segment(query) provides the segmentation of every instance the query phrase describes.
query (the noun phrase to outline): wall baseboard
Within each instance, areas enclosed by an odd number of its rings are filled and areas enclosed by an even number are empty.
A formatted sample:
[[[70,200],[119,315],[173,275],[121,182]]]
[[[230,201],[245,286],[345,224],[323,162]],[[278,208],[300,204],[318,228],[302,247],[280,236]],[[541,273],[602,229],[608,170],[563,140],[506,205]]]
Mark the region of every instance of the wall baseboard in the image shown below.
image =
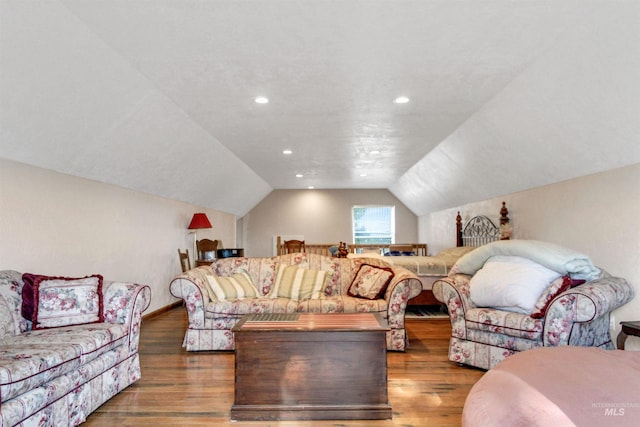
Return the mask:
[[[165,313],[173,309],[182,305],[184,301],[180,300],[171,304],[153,311],[142,316],[142,319],[145,320],[155,317],[156,317],[161,314]]]

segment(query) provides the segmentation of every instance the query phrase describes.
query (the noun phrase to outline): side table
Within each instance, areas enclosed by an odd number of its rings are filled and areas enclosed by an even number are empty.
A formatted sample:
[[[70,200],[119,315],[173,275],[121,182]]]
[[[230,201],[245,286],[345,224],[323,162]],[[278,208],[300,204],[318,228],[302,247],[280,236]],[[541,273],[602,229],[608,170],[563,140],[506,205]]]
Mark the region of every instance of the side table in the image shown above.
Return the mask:
[[[617,348],[623,350],[624,350],[625,346],[625,341],[629,335],[636,336],[640,337],[640,321],[624,321],[620,323],[622,327],[620,332],[617,337]]]

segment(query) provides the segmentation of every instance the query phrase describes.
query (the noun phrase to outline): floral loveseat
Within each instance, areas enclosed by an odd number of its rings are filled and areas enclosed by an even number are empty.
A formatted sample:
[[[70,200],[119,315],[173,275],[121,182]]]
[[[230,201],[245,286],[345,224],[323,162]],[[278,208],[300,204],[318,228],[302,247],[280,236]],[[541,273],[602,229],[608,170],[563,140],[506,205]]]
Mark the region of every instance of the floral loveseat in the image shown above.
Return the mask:
[[[21,272],[0,270],[0,426],[74,426],[83,422],[89,414],[117,393],[139,379],[141,375],[138,354],[138,345],[142,312],[149,306],[151,293],[149,287],[130,283],[103,282],[101,276],[92,276],[75,280],[28,275],[24,281]],[[31,322],[21,314],[30,311]]]
[[[404,318],[407,301],[421,293],[422,287],[417,276],[404,268],[390,265],[381,260],[364,258],[336,258],[315,254],[295,253],[269,258],[228,258],[216,260],[211,266],[202,266],[188,271],[176,277],[170,284],[171,294],[184,300],[188,315],[188,325],[183,344],[188,351],[211,350],[234,350],[234,337],[231,329],[244,314],[304,312],[332,313],[380,312],[387,321],[391,329],[387,334],[387,349],[404,351],[408,343],[404,325]],[[314,292],[320,291],[319,295],[309,295],[303,298],[292,298],[284,291],[285,285],[279,286],[276,293],[274,283],[279,283],[278,271],[281,265],[294,266],[309,272],[324,272],[324,278]],[[349,296],[351,285],[366,272],[379,269],[389,271],[392,277],[380,294],[366,297]],[[212,276],[230,277],[244,272],[249,275],[247,288],[232,297],[219,298],[211,292],[209,286]]]
[[[614,349],[610,334],[609,313],[634,298],[634,290],[625,279],[614,277],[594,266],[586,256],[547,242],[520,240],[495,242],[481,247],[460,258],[447,278],[436,281],[433,286],[435,298],[447,305],[452,327],[449,355],[451,361],[486,369],[490,369],[509,356],[519,352],[535,348],[568,345]],[[494,256],[514,256],[527,259],[557,273],[559,277],[550,282],[546,287],[533,295],[532,308],[525,310],[520,307],[506,307],[504,302],[499,306],[475,303],[473,296],[474,276],[478,277]],[[513,292],[514,281],[497,296],[499,301],[517,294]],[[533,278],[523,275],[521,283],[526,288],[533,286]],[[494,276],[493,280],[501,280]]]

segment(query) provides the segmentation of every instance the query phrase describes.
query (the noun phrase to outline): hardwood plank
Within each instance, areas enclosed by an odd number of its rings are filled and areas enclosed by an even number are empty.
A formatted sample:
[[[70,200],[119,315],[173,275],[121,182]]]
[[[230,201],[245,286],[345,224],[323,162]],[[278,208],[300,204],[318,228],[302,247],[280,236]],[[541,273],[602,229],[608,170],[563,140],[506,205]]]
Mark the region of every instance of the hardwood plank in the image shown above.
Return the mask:
[[[411,345],[406,352],[387,352],[388,380],[388,395],[393,411],[393,420],[346,420],[230,422],[230,412],[234,396],[234,352],[185,352],[181,346],[186,323],[185,307],[178,307],[143,321],[141,333],[140,354],[142,369],[142,379],[115,396],[89,416],[85,425],[98,427],[118,425],[125,426],[165,426],[169,425],[192,426],[248,426],[295,427],[368,427],[382,426],[415,427],[428,425],[441,426],[460,426],[463,403],[471,387],[484,374],[483,370],[458,365],[447,360],[450,326],[449,319],[407,319],[406,324]]]

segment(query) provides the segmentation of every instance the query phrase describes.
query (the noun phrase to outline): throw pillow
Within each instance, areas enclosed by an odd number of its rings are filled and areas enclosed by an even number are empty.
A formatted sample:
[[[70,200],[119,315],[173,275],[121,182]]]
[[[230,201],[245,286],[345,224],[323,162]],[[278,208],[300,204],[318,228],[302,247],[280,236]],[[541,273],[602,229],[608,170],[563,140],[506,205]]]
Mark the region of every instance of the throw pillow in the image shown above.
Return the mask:
[[[242,270],[228,277],[213,275],[207,275],[208,286],[207,290],[211,299],[216,300],[243,299],[246,298],[253,298],[258,296],[256,287],[250,275],[246,271]]]
[[[280,264],[278,267],[275,280],[268,296],[271,298],[289,298],[293,300],[299,300],[318,299],[323,295],[328,277],[325,270],[315,270],[303,268],[293,265]]]
[[[526,258],[514,256],[492,256],[485,263],[481,269],[476,272],[470,281],[470,298],[477,307],[491,307],[526,314],[531,314],[536,303],[545,289],[555,280],[562,275]]]
[[[545,289],[536,303],[530,316],[537,319],[542,318],[545,316],[547,309],[551,302],[559,295],[571,287],[571,280],[569,276],[562,276],[552,282],[550,286]]]
[[[31,318],[25,317],[32,321],[33,329],[41,329],[82,324],[96,323],[104,321],[103,306],[103,295],[102,291],[103,279],[102,275],[94,275],[78,278],[53,277],[37,275],[31,275],[27,277],[27,281],[32,289],[33,303]],[[23,287],[23,301],[25,296]]]
[[[24,273],[22,277],[23,280],[22,297],[21,313],[24,318],[32,322],[34,308],[35,304],[34,299],[34,295],[33,284],[36,278],[41,277],[47,277],[28,273]]]
[[[349,296],[370,299],[380,299],[384,294],[386,289],[394,275],[393,270],[387,267],[379,267],[363,263],[360,267],[356,275],[352,281],[347,292]]]
[[[585,280],[581,279],[578,280],[572,279],[568,276],[564,276],[553,281],[549,287],[545,289],[537,301],[531,314],[531,317],[536,319],[543,318],[546,314],[548,307],[557,296],[569,289],[579,285],[585,283]]]

